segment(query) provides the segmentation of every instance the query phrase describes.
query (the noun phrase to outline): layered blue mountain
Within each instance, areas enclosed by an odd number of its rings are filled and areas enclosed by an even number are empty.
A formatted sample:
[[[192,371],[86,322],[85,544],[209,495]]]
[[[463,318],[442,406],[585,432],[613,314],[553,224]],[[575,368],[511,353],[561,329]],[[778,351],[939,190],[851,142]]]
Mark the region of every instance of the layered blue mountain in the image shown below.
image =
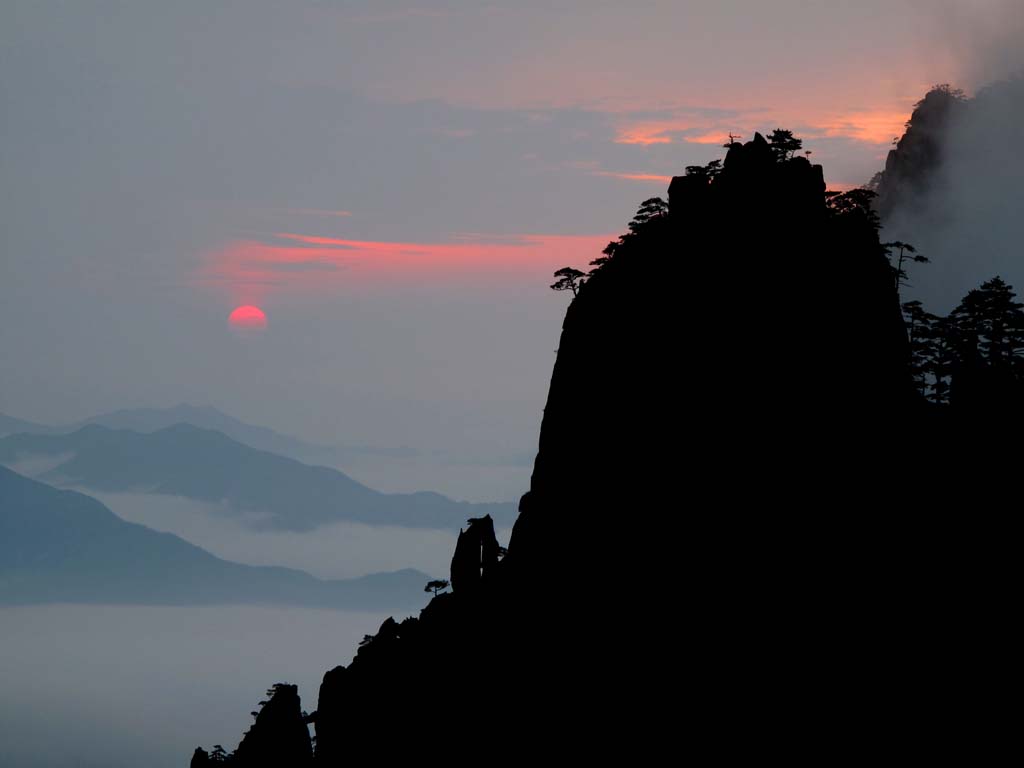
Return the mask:
[[[184,403],[166,408],[145,408],[123,409],[97,415],[70,424],[52,425],[31,422],[0,413],[0,436],[16,433],[49,434],[69,433],[89,425],[99,425],[114,429],[127,429],[138,432],[154,432],[183,422],[202,428],[215,430],[251,447],[283,455],[309,463],[333,462],[354,455],[372,455],[396,457],[410,457],[415,452],[406,447],[386,448],[367,446],[332,446],[312,444],[278,432],[267,427],[248,424],[211,406],[199,406]]]
[[[38,478],[43,481],[109,492],[141,492],[179,496],[222,505],[228,511],[245,514],[246,522],[261,528],[303,531],[336,521],[437,529],[458,529],[469,518],[490,514],[499,525],[510,525],[516,512],[514,504],[458,502],[433,492],[386,494],[370,489],[335,469],[309,465],[240,443],[223,434],[184,423],[147,433],[89,425],[67,435],[16,434],[0,439],[0,463],[11,465],[27,458],[49,457],[58,463]]]
[[[0,436],[16,433],[51,433],[57,431],[56,429],[47,425],[39,424],[0,413]]]
[[[74,491],[60,490],[0,467],[0,604],[73,603],[188,604],[284,604],[359,610],[403,610],[420,603],[426,574],[410,569],[345,580],[324,581],[290,568],[242,565],[222,560],[176,536],[122,520],[97,500]]]

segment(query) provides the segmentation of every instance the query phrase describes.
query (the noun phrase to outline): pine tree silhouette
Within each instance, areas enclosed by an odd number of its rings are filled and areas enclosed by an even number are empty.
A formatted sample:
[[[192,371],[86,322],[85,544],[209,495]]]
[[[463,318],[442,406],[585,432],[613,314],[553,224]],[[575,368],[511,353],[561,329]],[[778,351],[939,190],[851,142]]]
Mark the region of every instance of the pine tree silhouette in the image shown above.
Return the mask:
[[[974,334],[978,340],[978,350],[982,358],[992,367],[1012,371],[1016,376],[1020,367],[1020,354],[1024,348],[1024,304],[1016,301],[1013,288],[997,276],[968,293],[951,315],[960,334]]]
[[[924,310],[922,302],[914,300],[902,304],[903,312],[909,340],[911,377],[917,390],[921,396],[925,396],[928,386],[929,363],[934,356],[933,349],[935,342],[933,330],[933,321],[937,318]]]

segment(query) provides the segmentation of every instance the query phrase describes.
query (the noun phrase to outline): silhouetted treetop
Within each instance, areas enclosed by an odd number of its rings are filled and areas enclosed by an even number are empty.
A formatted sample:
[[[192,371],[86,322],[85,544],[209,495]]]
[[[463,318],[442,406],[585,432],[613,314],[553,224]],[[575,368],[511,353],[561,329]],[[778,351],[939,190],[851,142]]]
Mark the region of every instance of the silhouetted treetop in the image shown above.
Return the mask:
[[[830,191],[826,192],[826,204],[829,214],[834,217],[851,217],[862,218],[873,227],[876,232],[880,229],[881,223],[878,215],[875,210],[873,203],[877,195],[874,191],[866,188],[855,188],[844,192]]]
[[[783,161],[791,159],[795,156],[798,151],[802,149],[803,143],[801,139],[795,138],[792,131],[777,128],[771,132],[767,138],[768,142],[777,161]]]
[[[586,274],[580,270],[566,266],[554,272],[554,277],[559,278],[550,286],[552,290],[558,291],[571,290],[574,297],[578,294],[579,288],[585,280]]]
[[[908,285],[907,280],[908,276],[904,265],[909,262],[918,263],[930,263],[929,259],[918,252],[915,246],[902,241],[895,241],[882,244],[894,275],[895,286],[898,293],[902,286]],[[895,263],[892,262],[895,257]]]
[[[449,587],[449,582],[446,580],[431,580],[425,585],[424,590],[426,592],[432,592],[436,596],[441,591]]]
[[[654,197],[643,201],[628,226],[630,231],[635,234],[639,232],[653,220],[667,215],[668,211],[668,205],[666,201],[659,197]]]
[[[960,335],[971,334],[978,338],[978,350],[989,365],[1018,367],[1020,354],[1024,347],[1024,304],[1016,301],[1016,295],[1011,286],[997,276],[968,293],[951,314]]]
[[[622,247],[643,237],[651,228],[667,221],[668,211],[668,203],[660,197],[653,197],[642,202],[628,225],[628,232],[620,236],[618,240],[610,242],[602,251],[603,256],[595,259],[590,264],[596,268],[589,274],[594,273],[608,262],[619,252]]]
[[[952,103],[963,102],[968,99],[963,89],[953,87],[949,83],[935,84],[925,96],[914,105],[914,111],[935,107],[941,104],[946,105]],[[905,125],[909,128],[914,122],[914,114]]]
[[[688,166],[685,169],[686,176],[697,176],[712,180],[721,173],[723,166],[723,161],[720,159],[716,159],[703,166],[698,165]]]

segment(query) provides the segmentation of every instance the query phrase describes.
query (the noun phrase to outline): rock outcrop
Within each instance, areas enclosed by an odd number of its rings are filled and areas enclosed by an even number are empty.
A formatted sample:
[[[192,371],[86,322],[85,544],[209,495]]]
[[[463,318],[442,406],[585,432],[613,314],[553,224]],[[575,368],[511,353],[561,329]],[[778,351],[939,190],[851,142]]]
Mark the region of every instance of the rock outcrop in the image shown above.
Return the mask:
[[[950,123],[968,105],[962,93],[944,86],[932,89],[915,107],[903,136],[898,139],[894,148],[888,153],[884,170],[876,179],[879,213],[886,219],[898,208],[913,209],[921,203],[944,160]]]
[[[559,755],[644,758],[684,721],[706,737],[727,734],[745,707],[790,701],[797,688],[810,697],[810,672],[842,650],[825,642],[808,645],[809,634],[838,630],[838,604],[848,616],[858,611],[851,590],[872,581],[852,555],[864,543],[855,535],[837,546],[837,533],[851,523],[824,523],[824,506],[841,521],[859,494],[845,488],[885,451],[891,414],[910,406],[906,340],[893,283],[874,228],[863,210],[839,215],[827,205],[821,169],[801,158],[778,163],[762,138],[732,148],[718,177],[673,180],[669,213],[626,240],[583,286],[567,311],[548,397],[530,491],[523,498],[507,555],[475,589],[462,588],[480,564],[478,540],[463,533],[452,566],[453,594],[440,596],[394,637],[367,645],[344,673],[334,670],[325,679],[316,726],[319,741],[346,732],[347,752],[320,753],[326,765],[340,764],[344,756],[368,755],[391,734],[415,734],[416,751],[435,737],[438,719],[459,729],[453,749],[505,758],[548,745]],[[842,475],[845,499],[829,484]]]
[[[485,578],[488,578],[498,564],[501,549],[495,535],[493,521],[489,514],[481,518],[470,518],[466,530],[460,530],[451,564],[450,582],[453,590],[464,592],[477,589]]]
[[[610,259],[591,275],[567,310],[543,420],[534,471],[504,559],[491,559],[493,527],[475,522],[461,535],[452,566],[453,593],[436,596],[417,618],[387,622],[348,665],[326,673],[316,714],[317,764],[327,766],[436,757],[457,764],[537,759],[646,764],[681,750],[699,760],[770,754],[855,754],[880,722],[918,722],[936,685],[930,678],[946,649],[936,644],[952,577],[935,571],[942,536],[901,505],[916,493],[891,487],[905,459],[902,431],[930,417],[910,386],[907,342],[893,281],[870,209],[853,197],[826,196],[821,169],[800,158],[779,161],[760,136],[731,147],[720,174],[673,179],[668,212],[619,240]],[[921,692],[910,715],[903,693]]]
[[[297,685],[279,684],[274,687],[272,696],[259,712],[254,723],[239,745],[232,757],[232,765],[261,768],[284,767],[302,768],[312,764],[312,747],[307,724],[307,717],[302,710]]]

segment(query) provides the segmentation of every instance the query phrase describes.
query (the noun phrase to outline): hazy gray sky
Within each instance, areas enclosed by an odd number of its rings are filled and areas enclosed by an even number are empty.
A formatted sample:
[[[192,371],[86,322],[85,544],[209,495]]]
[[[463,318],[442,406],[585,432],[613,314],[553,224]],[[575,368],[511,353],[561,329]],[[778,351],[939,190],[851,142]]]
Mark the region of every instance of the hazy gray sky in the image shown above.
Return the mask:
[[[101,410],[189,401],[216,405],[241,418],[320,442],[410,446],[443,462],[491,465],[533,452],[566,297],[547,290],[553,268],[587,264],[645,197],[664,193],[668,176],[718,155],[723,137],[782,126],[796,129],[836,185],[854,185],[870,179],[915,102],[932,83],[948,81],[970,87],[1015,65],[1020,3],[889,1],[518,2],[513,4],[348,2],[57,2],[4,0],[0,16],[0,412],[48,422],[77,419]],[[514,497],[529,472],[522,467],[493,484],[463,472],[464,498]],[[271,319],[267,331],[242,335],[227,329],[227,313],[241,303],[259,304]]]

